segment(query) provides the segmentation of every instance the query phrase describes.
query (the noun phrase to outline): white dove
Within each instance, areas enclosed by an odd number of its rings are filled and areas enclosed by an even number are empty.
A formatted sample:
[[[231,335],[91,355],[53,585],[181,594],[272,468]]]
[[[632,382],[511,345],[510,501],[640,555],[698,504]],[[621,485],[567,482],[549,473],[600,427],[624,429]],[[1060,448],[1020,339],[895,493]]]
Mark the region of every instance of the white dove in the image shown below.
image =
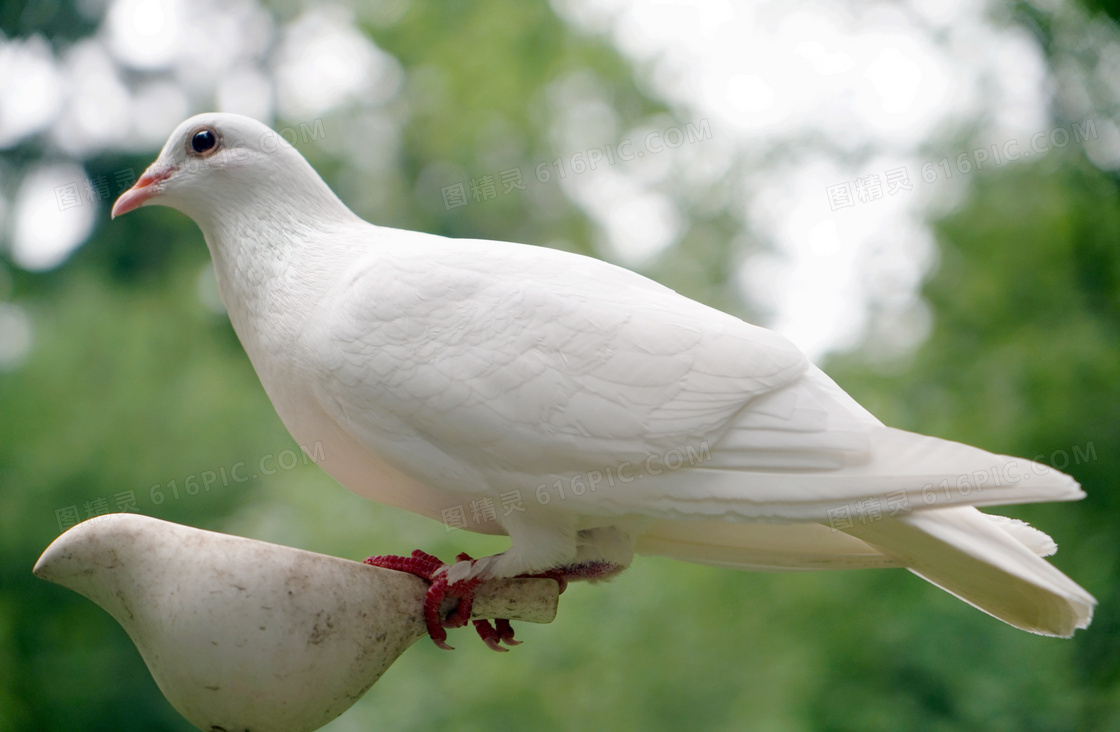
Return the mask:
[[[447,565],[428,555],[371,558],[374,563],[415,572],[430,580],[428,631],[441,647],[448,627],[464,624],[473,588],[480,580],[541,573],[559,580],[604,578],[628,566],[636,552],[740,569],[785,570],[903,567],[1016,628],[1063,637],[1090,624],[1095,598],[1042,558],[1057,549],[1048,536],[1018,521],[982,513],[975,506],[1081,499],[1084,495],[1074,479],[1038,463],[883,426],[782,336],[696,302],[635,273],[589,257],[541,247],[482,240],[459,240],[372,225],[353,214],[298,152],[267,126],[241,115],[208,113],[180,123],[151,167],[113,206],[114,217],[148,204],[169,205],[193,219],[203,232],[231,322],[279,416],[299,444],[323,443],[323,469],[356,494],[482,533],[508,534],[512,546],[499,555]],[[477,629],[491,647],[514,640],[507,622],[495,629],[484,623]],[[452,617],[438,617],[443,595],[462,598]]]

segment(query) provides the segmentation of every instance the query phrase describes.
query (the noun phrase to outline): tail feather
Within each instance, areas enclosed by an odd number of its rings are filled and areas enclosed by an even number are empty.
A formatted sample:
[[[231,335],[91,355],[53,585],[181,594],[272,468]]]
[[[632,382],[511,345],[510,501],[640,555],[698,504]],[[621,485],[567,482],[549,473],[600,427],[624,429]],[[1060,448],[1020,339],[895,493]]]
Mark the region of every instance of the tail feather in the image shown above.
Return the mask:
[[[1087,627],[1091,621],[1096,600],[1072,580],[1038,555],[1050,550],[1053,543],[1043,533],[1007,519],[997,520],[967,506],[918,512],[854,526],[846,531],[890,556],[914,573],[983,611],[1018,628],[1043,635],[1069,637],[1078,629]]]
[[[983,513],[969,506],[920,511],[894,518],[887,517],[854,525],[842,532],[817,523],[745,523],[715,520],[661,520],[637,537],[636,552],[737,569],[759,571],[823,570],[903,567],[979,609],[1018,628],[1039,634],[1067,637],[1090,623],[1096,601],[1090,594],[1042,558],[1058,548],[1049,536],[1019,520]]]

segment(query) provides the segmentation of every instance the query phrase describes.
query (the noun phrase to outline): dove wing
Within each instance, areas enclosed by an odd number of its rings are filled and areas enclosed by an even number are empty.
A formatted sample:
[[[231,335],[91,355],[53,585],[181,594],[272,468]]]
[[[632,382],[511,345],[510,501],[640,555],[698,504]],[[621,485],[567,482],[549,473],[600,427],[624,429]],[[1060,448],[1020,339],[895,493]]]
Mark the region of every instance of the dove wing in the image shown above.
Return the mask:
[[[494,242],[458,240],[395,231],[347,276],[343,290],[322,306],[322,322],[331,324],[317,335],[327,377],[320,380],[320,402],[346,430],[414,476],[431,480],[455,480],[457,490],[476,491],[525,486],[525,480],[594,469],[716,439],[750,400],[794,381],[809,365],[803,354],[785,338],[693,301],[632,272],[595,260],[550,249]]]

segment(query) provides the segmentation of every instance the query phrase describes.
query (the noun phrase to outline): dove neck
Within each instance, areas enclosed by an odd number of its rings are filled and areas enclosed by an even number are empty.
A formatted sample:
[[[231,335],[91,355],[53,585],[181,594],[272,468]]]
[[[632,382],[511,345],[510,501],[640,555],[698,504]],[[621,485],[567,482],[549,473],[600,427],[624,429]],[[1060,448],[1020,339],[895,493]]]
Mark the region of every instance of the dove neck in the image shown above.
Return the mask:
[[[220,295],[235,329],[251,357],[289,346],[301,330],[302,322],[314,305],[322,299],[353,257],[345,232],[358,225],[367,226],[323,185],[332,200],[304,202],[296,206],[276,198],[266,201],[246,201],[199,222],[212,257]]]

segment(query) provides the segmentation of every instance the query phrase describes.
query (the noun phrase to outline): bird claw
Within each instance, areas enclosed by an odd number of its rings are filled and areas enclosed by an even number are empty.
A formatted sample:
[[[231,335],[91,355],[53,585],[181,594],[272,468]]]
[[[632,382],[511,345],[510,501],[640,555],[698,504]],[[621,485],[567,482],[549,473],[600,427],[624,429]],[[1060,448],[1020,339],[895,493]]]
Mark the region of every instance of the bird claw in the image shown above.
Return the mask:
[[[445,650],[454,650],[447,642],[446,628],[464,627],[470,619],[475,590],[483,580],[478,577],[450,582],[447,576],[452,565],[442,562],[439,558],[415,549],[409,557],[392,555],[368,557],[363,563],[413,574],[429,582],[424,604],[424,615],[427,631],[434,644]],[[576,579],[600,579],[617,573],[622,567],[600,562],[577,565],[536,574],[519,575],[518,578],[546,578],[558,582],[560,594],[566,589],[569,577]],[[472,621],[477,634],[490,649],[500,652],[508,652],[501,644],[512,647],[521,644],[514,636],[514,631],[508,619],[498,618],[492,623],[484,618]],[[445,599],[458,599],[456,607],[442,617],[440,610]],[[456,556],[457,563],[477,561],[464,552]]]
[[[523,642],[514,639],[514,631],[508,619],[496,619],[496,630],[500,636],[502,642],[510,646],[520,645]]]
[[[482,619],[473,621],[476,631],[485,644],[493,650],[500,652],[507,652],[509,648],[502,648],[501,643],[511,646],[521,645],[521,641],[515,640],[514,631],[508,619],[496,619],[493,626],[489,620]]]
[[[429,582],[423,609],[426,628],[434,644],[443,650],[454,650],[446,643],[447,635],[445,628],[456,628],[465,626],[470,619],[475,590],[482,581],[479,577],[450,583],[446,577],[450,566],[436,557],[416,549],[409,557],[392,555],[368,557],[363,563],[409,573]],[[503,652],[509,650],[500,646],[503,642],[511,646],[521,644],[514,639],[514,632],[508,619],[495,619],[496,628],[486,619],[472,621],[476,631],[487,646],[496,651]],[[441,617],[440,608],[446,598],[457,598],[458,602],[453,610]],[[456,559],[460,562],[472,562],[476,561],[465,553],[460,553]]]

